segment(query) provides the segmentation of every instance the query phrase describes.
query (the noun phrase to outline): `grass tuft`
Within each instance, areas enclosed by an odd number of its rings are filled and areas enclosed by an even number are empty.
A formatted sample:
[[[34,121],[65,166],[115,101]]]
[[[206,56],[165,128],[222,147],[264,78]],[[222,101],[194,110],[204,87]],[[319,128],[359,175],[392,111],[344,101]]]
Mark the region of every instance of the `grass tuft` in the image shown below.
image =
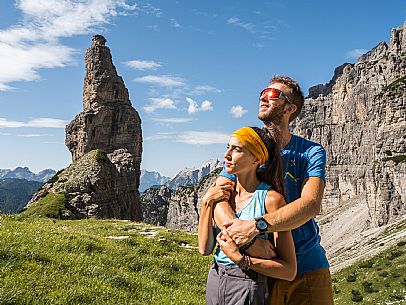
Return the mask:
[[[61,218],[63,210],[65,210],[66,196],[65,194],[59,194],[50,192],[46,196],[42,198],[20,214],[23,217],[30,217],[34,216],[41,217],[45,217],[57,219]]]

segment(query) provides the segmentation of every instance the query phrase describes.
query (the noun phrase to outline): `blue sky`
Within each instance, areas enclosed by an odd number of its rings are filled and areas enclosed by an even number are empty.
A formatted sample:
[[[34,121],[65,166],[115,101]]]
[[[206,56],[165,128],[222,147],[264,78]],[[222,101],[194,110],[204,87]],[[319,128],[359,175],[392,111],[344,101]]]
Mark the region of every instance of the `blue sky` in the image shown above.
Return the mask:
[[[388,42],[392,28],[401,26],[405,22],[406,2],[398,0],[384,2],[375,0],[309,1],[196,1],[70,0],[3,0],[0,4],[0,167],[13,169],[18,166],[28,166],[34,173],[46,168],[58,170],[69,165],[71,157],[64,143],[64,126],[82,110],[82,95],[84,72],[84,55],[94,33],[105,35],[118,73],[122,76],[129,91],[132,103],[141,115],[144,141],[141,168],[171,176],[184,167],[194,167],[210,159],[221,159],[231,132],[244,125],[260,125],[257,115],[258,95],[273,74],[288,75],[298,80],[306,94],[309,87],[330,81],[335,67],[347,62],[354,62],[356,58],[382,41]]]

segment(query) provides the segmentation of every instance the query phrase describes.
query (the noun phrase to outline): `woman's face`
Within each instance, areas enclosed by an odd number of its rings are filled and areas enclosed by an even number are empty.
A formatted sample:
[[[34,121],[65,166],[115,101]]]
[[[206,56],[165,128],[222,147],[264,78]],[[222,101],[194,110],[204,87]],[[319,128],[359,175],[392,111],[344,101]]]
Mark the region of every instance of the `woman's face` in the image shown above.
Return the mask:
[[[230,174],[236,174],[236,175],[249,172],[256,169],[258,167],[259,163],[258,159],[246,148],[243,145],[236,137],[230,137],[230,139],[226,153],[224,154],[225,162],[226,172]]]

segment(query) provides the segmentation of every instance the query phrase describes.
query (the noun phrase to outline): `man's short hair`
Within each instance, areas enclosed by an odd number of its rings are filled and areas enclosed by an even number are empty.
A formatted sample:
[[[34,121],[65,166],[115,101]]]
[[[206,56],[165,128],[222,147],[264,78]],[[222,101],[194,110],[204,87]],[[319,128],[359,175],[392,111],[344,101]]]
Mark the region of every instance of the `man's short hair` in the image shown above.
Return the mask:
[[[299,114],[300,113],[304,103],[304,96],[302,91],[298,83],[294,80],[289,77],[285,76],[282,76],[276,75],[271,78],[270,84],[281,83],[290,88],[290,92],[286,92],[285,94],[287,94],[290,102],[291,102],[297,106],[297,110],[290,116],[289,121],[290,122],[292,122]]]

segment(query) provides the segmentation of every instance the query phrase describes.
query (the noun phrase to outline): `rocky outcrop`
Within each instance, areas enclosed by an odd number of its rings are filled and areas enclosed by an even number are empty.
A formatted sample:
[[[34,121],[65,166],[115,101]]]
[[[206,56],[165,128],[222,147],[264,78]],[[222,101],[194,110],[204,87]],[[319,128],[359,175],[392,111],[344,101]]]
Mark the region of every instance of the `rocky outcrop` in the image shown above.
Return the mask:
[[[93,38],[91,47],[86,51],[86,73],[83,92],[83,110],[66,128],[66,138],[65,142],[72,155],[73,164],[63,172],[59,174],[56,183],[51,182],[44,186],[44,190],[51,192],[64,193],[67,199],[66,206],[67,213],[63,214],[63,218],[76,219],[89,217],[108,218],[114,217],[124,219],[141,220],[140,202],[138,189],[139,185],[142,142],[141,121],[137,111],[132,107],[127,89],[122,79],[118,74],[113,64],[109,48],[105,46],[106,39],[102,36],[96,34]],[[29,205],[35,204],[38,193],[31,201]]]
[[[303,110],[294,127],[294,132],[322,144],[327,150],[327,176],[325,197],[323,205],[324,213],[331,211],[349,200],[360,196],[365,198],[371,226],[381,226],[395,221],[406,212],[406,186],[405,171],[406,149],[406,25],[392,30],[389,46],[383,42],[359,58],[355,64],[346,64],[338,68],[331,82],[311,88]]]
[[[158,188],[152,188],[148,189],[143,193],[141,195],[141,201],[142,221],[151,224],[161,226],[165,226],[167,222],[168,211],[169,205],[169,201],[173,192],[166,186],[162,186]]]
[[[213,183],[220,172],[222,168],[217,168],[202,179],[198,185],[180,186],[175,191],[171,191],[166,187],[162,187],[158,189],[151,188],[147,190],[141,195],[142,203],[142,209],[144,217],[144,222],[158,225],[157,219],[163,219],[166,215],[166,220],[160,224],[167,227],[181,229],[188,231],[195,231],[198,224],[201,200],[209,186]],[[156,218],[157,210],[163,212],[157,214],[161,215]],[[155,212],[148,212],[155,210]]]
[[[65,208],[61,210],[61,219],[80,219],[92,217],[103,218],[134,219],[129,215],[137,215],[139,208],[137,205],[132,204],[131,197],[129,196],[122,192],[121,178],[121,174],[105,152],[101,150],[93,150],[72,163],[68,168],[58,174],[41,188],[33,197],[29,203],[28,208],[34,205],[39,201],[50,193],[59,194],[64,194],[66,199]]]

